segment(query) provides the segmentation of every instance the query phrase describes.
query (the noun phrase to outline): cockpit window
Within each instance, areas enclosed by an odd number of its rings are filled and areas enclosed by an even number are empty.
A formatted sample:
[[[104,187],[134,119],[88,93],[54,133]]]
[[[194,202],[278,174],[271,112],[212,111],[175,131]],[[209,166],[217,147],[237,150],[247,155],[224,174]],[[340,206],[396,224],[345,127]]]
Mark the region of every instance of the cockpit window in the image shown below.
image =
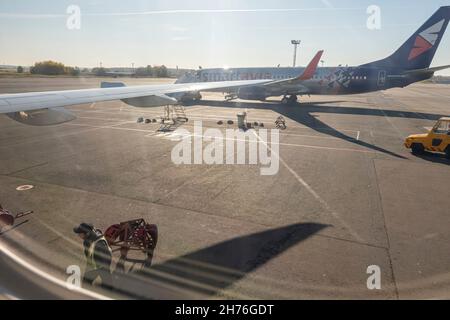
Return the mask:
[[[448,134],[450,129],[449,127],[450,121],[439,121],[434,128],[434,132],[437,134]]]

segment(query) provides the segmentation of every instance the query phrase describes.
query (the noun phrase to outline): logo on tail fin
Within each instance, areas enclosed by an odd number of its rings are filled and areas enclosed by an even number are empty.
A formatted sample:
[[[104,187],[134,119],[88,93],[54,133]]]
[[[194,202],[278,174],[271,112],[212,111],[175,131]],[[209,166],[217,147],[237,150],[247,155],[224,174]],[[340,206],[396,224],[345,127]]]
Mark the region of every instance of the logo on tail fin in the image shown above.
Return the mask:
[[[418,35],[415,40],[414,46],[409,55],[409,61],[414,59],[419,56],[433,47],[437,40],[444,24],[445,18],[434,25],[425,30]]]

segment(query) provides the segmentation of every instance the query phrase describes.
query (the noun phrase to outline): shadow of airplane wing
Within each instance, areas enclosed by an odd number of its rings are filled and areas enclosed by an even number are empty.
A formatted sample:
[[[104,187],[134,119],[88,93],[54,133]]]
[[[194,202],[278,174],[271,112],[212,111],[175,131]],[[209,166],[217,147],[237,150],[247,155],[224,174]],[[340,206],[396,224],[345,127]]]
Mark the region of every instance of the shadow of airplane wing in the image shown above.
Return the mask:
[[[420,112],[403,111],[384,109],[376,109],[355,107],[331,106],[323,106],[324,102],[319,104],[311,104],[312,112],[329,113],[343,114],[360,115],[372,116],[400,118],[416,119],[437,120],[446,115],[433,114]],[[304,104],[307,106],[310,104]]]
[[[324,106],[324,104],[339,103],[345,101],[324,101],[316,103],[304,103],[293,105],[286,105],[271,101],[263,103],[232,101],[202,100],[194,103],[197,105],[202,105],[212,107],[237,108],[262,109],[272,110],[284,116],[316,131],[336,138],[341,139],[366,148],[398,158],[407,159],[406,157],[364,141],[358,140],[343,133],[331,127],[325,123],[319,120],[311,114],[315,112],[320,113],[352,114],[385,117],[396,117],[435,120],[439,119],[442,115],[414,112],[352,107],[330,106]]]
[[[407,158],[394,152],[388,150],[369,143],[349,136],[344,133],[333,128],[312,115],[313,112],[320,112],[327,108],[327,107],[315,105],[309,106],[290,107],[282,105],[272,110],[276,111],[284,116],[289,118],[312,129],[317,132],[350,142],[357,145],[382,153],[395,157],[403,159],[407,159]]]
[[[149,297],[159,299],[187,299],[206,298],[218,293],[223,289],[231,285],[275,257],[327,227],[328,225],[313,223],[300,223],[231,239],[206,248],[167,261],[156,265],[144,271],[123,275],[123,285],[121,291],[131,293],[140,297]],[[138,281],[140,286],[135,286]]]

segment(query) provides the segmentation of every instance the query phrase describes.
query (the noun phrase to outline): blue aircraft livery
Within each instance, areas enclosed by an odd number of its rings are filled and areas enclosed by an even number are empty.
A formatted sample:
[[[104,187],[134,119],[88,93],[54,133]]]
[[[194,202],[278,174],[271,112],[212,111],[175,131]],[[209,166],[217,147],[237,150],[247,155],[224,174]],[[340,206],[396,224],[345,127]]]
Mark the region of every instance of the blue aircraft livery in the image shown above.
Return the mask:
[[[263,100],[272,96],[283,96],[290,101],[296,101],[296,95],[313,94],[356,94],[407,86],[413,83],[431,78],[435,72],[450,67],[450,65],[430,68],[431,63],[448,25],[450,17],[450,6],[445,6],[438,9],[400,48],[387,58],[354,67],[345,66],[329,67],[319,67],[310,79],[290,85],[289,83],[275,87],[255,86],[251,88],[239,89],[228,93],[235,97],[250,100]],[[279,80],[292,79],[303,73],[305,68],[270,68],[230,68],[202,69],[182,76],[177,83],[268,79]]]

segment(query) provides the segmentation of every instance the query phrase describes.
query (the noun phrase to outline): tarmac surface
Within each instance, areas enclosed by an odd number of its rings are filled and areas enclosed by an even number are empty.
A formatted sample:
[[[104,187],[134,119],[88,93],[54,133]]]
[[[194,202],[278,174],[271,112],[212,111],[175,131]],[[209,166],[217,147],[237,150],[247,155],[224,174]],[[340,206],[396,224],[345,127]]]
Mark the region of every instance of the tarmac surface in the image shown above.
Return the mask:
[[[172,150],[178,143],[171,133],[158,132],[159,124],[136,124],[137,117],[160,118],[164,108],[137,109],[118,101],[70,107],[78,119],[69,123],[47,127],[32,127],[17,123],[4,116],[0,117],[0,204],[14,212],[34,210],[33,214],[17,221],[15,227],[0,234],[0,240],[34,265],[63,280],[67,279],[66,268],[71,265],[84,265],[81,243],[71,229],[84,220],[103,230],[115,223],[141,217],[159,227],[159,239],[151,270],[145,275],[118,276],[117,285],[121,291],[139,297],[170,299],[184,298],[203,299],[241,298],[260,299],[389,299],[450,298],[450,178],[449,161],[440,155],[413,156],[402,144],[408,134],[423,133],[440,117],[450,115],[450,85],[416,84],[407,88],[354,96],[324,96],[300,97],[301,104],[291,106],[281,105],[276,98],[266,102],[224,101],[222,93],[205,93],[201,101],[185,107],[189,122],[181,127],[193,132],[194,121],[201,120],[203,128],[232,129],[236,127],[236,113],[247,111],[249,121],[263,123],[266,129],[274,129],[277,117],[281,115],[286,119],[287,129],[279,132],[279,172],[274,175],[263,176],[260,171],[261,165],[175,165],[171,159]],[[9,78],[0,80],[0,93],[99,87],[100,79]],[[368,290],[368,266],[379,266],[382,289]],[[150,80],[118,79],[129,84],[145,84]],[[17,191],[17,186],[33,185],[31,190]],[[234,125],[227,125],[226,120],[234,120]]]

